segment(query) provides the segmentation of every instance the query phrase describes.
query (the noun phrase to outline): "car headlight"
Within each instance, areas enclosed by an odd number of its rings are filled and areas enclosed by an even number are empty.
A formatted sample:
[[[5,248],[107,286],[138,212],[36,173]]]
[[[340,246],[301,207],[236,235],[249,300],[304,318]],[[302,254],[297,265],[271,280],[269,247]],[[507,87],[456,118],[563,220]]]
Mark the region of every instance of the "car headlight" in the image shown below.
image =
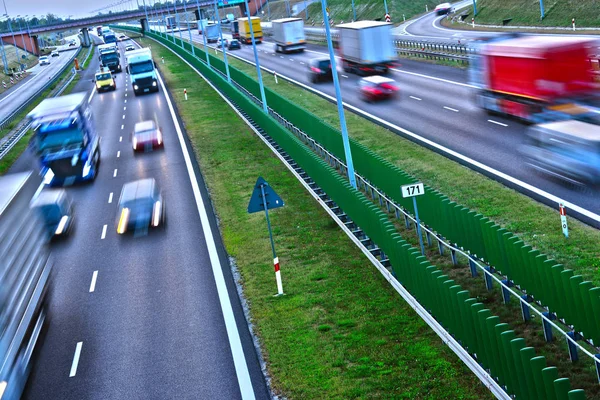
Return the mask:
[[[137,139],[134,135],[133,140],[133,149],[136,150],[137,148]]]
[[[162,134],[160,130],[157,130],[157,142],[159,146],[162,142]]]
[[[134,86],[134,90],[138,90],[139,89],[138,85],[134,85],[133,88]]]
[[[153,81],[152,86],[155,87],[157,86],[157,82],[155,81]]]
[[[101,88],[101,84],[97,82],[96,85],[96,86],[99,90]]]
[[[61,235],[63,232],[69,217],[66,215],[61,218],[61,219],[56,230],[55,231],[55,235]]]
[[[88,176],[90,172],[91,168],[90,160],[88,159],[84,165],[82,171],[82,177],[84,177],[84,178]]]
[[[154,203],[153,211],[152,226],[156,227],[159,225],[161,209],[160,210],[161,204],[160,200]]]
[[[123,208],[121,214],[118,225],[117,230],[117,234],[121,234],[125,233],[127,226],[130,213],[130,210],[127,208]]]

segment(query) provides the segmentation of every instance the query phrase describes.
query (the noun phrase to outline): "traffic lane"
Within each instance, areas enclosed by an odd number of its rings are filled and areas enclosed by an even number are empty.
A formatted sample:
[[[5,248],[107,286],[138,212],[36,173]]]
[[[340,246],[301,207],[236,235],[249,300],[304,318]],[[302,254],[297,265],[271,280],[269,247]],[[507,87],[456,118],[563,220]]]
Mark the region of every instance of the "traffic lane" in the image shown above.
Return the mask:
[[[62,67],[67,64],[74,50],[64,52],[58,57],[51,57],[51,61],[50,65],[44,66],[36,66],[32,72],[34,76],[22,83],[14,90],[8,92],[4,92],[0,98],[0,120],[4,119],[26,101],[30,99],[33,95],[51,79],[56,76]]]
[[[594,212],[600,211],[600,204],[597,198],[597,191],[591,188],[574,187],[549,178],[541,174],[533,174],[520,155],[520,149],[526,139],[526,126],[517,121],[498,116],[489,115],[475,105],[473,88],[463,85],[437,80],[430,77],[400,72],[394,70],[392,76],[398,81],[401,91],[401,102],[393,101],[391,107],[379,104],[367,104],[359,99],[355,75],[340,73],[340,85],[344,101],[403,128],[407,129],[433,141],[491,167]],[[273,57],[269,50],[264,48],[258,52],[261,63],[265,68],[285,71],[283,74],[334,97],[335,93],[331,84],[313,84],[309,82],[306,68],[298,66],[299,62],[287,64],[290,58]],[[250,46],[244,46],[244,50],[238,53],[243,58],[253,61],[254,57]]]
[[[497,32],[476,31],[472,31],[446,28],[442,26],[440,22],[446,16],[438,16],[435,12],[431,12],[409,23],[404,26],[403,30],[411,36],[430,38],[463,39],[468,40],[473,40],[488,37],[498,36]]]

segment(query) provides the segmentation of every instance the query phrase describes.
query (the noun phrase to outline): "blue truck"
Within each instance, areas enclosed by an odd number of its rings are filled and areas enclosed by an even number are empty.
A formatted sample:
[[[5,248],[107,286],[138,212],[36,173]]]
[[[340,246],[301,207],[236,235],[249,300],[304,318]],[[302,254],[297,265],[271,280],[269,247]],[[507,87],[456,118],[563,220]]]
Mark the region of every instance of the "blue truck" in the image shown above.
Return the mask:
[[[143,93],[152,92],[156,92],[159,90],[158,83],[158,77],[155,63],[153,61],[151,52],[149,48],[143,48],[126,53],[127,64],[126,71],[130,75],[134,93],[136,96]]]
[[[118,42],[116,35],[113,31],[105,31],[103,35],[103,39],[105,44],[116,43]]]
[[[34,131],[33,146],[40,162],[41,168],[40,172],[51,186],[70,185],[77,182],[95,180],[100,162],[100,152],[99,139],[93,121],[91,110],[88,104],[86,93],[77,93],[54,98],[45,99],[33,110],[27,116]]]

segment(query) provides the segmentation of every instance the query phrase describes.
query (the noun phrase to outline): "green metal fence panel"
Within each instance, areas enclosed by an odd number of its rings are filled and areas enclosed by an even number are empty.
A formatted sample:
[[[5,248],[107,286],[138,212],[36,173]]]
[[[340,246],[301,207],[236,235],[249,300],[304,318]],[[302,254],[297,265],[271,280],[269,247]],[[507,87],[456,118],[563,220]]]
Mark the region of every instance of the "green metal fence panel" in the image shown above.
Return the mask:
[[[571,390],[568,394],[568,399],[571,400],[586,400],[586,398],[584,390],[580,389],[574,389],[576,390]]]
[[[528,384],[525,378],[525,374],[521,358],[521,354],[520,350],[526,347],[525,340],[522,338],[517,338],[510,341],[510,346],[512,354],[513,366],[513,370],[517,380],[518,390],[514,391],[517,393],[517,398],[524,399],[529,399]]]
[[[569,393],[571,389],[570,384],[570,382],[568,378],[559,378],[554,381],[554,387],[556,394],[556,399],[559,400],[569,400]]]
[[[538,356],[531,359],[530,361],[534,382],[538,395],[537,399],[552,399],[551,395],[554,393],[547,391],[544,381],[542,372],[547,366],[545,357],[541,356]]]
[[[556,399],[556,390],[554,386],[554,381],[558,379],[558,373],[556,367],[547,367],[542,370],[542,374],[543,380],[547,395],[549,399]]]
[[[531,360],[535,357],[535,349],[532,347],[525,347],[520,350],[520,356],[522,367],[524,379],[526,383],[527,395],[530,400],[534,400],[543,398],[543,394],[538,392],[535,383],[533,375],[533,368],[531,364]]]

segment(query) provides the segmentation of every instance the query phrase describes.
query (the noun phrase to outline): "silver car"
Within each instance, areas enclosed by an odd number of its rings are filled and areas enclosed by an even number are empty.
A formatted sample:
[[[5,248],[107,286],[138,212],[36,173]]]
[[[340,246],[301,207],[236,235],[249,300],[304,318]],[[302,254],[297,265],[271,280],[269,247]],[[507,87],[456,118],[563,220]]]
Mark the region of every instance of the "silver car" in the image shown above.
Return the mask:
[[[42,65],[48,65],[50,64],[50,60],[48,56],[43,56],[39,57],[39,64]]]

